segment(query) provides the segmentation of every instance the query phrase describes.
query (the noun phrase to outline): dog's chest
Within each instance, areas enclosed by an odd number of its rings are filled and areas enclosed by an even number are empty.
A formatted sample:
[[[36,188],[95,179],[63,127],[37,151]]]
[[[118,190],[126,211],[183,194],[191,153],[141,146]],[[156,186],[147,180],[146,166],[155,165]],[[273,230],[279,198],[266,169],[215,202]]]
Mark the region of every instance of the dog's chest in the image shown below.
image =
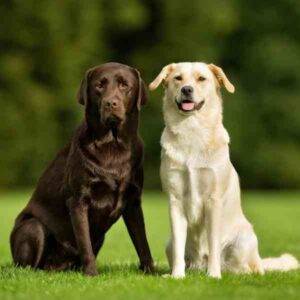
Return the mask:
[[[97,168],[94,169],[95,175],[91,180],[89,184],[91,203],[91,208],[100,212],[98,213],[109,215],[112,211],[121,209],[123,205],[123,195],[130,181],[132,171],[131,156],[131,152],[121,147],[118,147],[114,145],[108,145],[102,148],[97,154]]]
[[[161,143],[163,150],[166,154],[169,157],[175,162],[177,162],[178,166],[182,166],[182,168],[186,168],[187,166],[191,166],[195,168],[207,167],[209,163],[210,157],[210,148],[209,150],[210,136],[204,129],[200,135],[199,132],[195,132],[195,128],[187,130],[186,132],[181,131],[177,134],[173,134],[170,130],[166,129],[164,131],[161,138]]]
[[[204,200],[201,196],[197,199],[193,199],[189,197],[187,197],[184,201],[183,206],[184,204],[184,210],[186,218],[188,222],[188,227],[192,227],[192,226],[196,225],[197,227],[202,224],[204,213]]]
[[[207,170],[215,168],[215,154],[208,146],[210,143],[210,135],[203,129],[201,133],[193,131],[187,136],[181,133],[174,135],[166,129],[162,136],[162,164],[161,169],[162,175],[161,177],[164,188],[168,193],[173,194],[180,203],[180,205],[187,219],[189,226],[200,225],[204,219],[204,213],[205,201],[207,201],[207,197],[206,193],[209,183],[204,180],[207,174]]]
[[[119,218],[126,204],[124,197],[124,188],[125,190],[128,182],[120,182],[116,181],[113,185],[103,181],[101,181],[92,185],[90,191],[90,200],[89,204],[90,218],[90,223],[91,227],[96,228],[104,232],[109,229],[112,224]]]
[[[205,188],[200,184],[199,180],[199,176],[201,172],[201,169],[194,168],[187,165],[186,171],[187,175],[186,181],[187,189],[185,197],[182,198],[183,204],[183,208],[190,227],[196,224],[199,225],[201,224],[203,220],[205,203],[206,199],[204,193]]]
[[[163,161],[161,173],[161,178],[164,190],[170,195],[172,203],[178,206],[185,216],[188,222],[188,226],[199,225],[203,219],[204,210],[206,198],[205,197],[205,186],[202,185],[200,179],[201,173],[201,169],[184,166],[176,164],[172,164],[169,159],[163,157]],[[167,160],[167,164],[165,160],[165,159]]]

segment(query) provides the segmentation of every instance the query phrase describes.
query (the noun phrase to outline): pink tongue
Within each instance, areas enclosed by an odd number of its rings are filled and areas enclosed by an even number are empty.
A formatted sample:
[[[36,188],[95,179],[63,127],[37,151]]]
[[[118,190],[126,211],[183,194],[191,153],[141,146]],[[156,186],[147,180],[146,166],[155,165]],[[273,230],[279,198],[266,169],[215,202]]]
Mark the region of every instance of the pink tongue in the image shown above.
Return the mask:
[[[182,109],[188,111],[193,110],[195,105],[193,102],[182,102],[181,105]]]

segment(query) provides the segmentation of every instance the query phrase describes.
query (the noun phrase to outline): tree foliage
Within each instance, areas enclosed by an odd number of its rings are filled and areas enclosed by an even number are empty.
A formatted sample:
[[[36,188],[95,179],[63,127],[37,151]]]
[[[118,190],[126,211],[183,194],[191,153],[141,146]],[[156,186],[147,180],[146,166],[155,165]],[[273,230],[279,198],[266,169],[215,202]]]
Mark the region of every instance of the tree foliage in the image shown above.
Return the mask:
[[[150,82],[166,63],[181,61],[204,61],[219,64],[235,84],[237,92],[232,97],[224,92],[225,124],[231,135],[231,156],[239,172],[243,186],[250,188],[300,188],[300,97],[300,2],[295,0],[261,1],[231,0],[189,1],[185,3],[179,0],[79,1],[66,0],[62,1],[0,1],[1,28],[0,35],[0,101],[1,105],[0,148],[0,186],[5,187],[33,185],[48,161],[52,159],[55,153],[69,138],[83,114],[82,109],[76,102],[75,95],[83,74],[89,67],[109,61],[119,61],[139,68],[146,82]],[[161,104],[162,90],[151,93],[149,103],[142,112],[141,132],[146,144],[145,167],[146,171],[145,184],[148,188],[159,188],[159,178],[158,174],[160,155],[159,139],[162,128]]]

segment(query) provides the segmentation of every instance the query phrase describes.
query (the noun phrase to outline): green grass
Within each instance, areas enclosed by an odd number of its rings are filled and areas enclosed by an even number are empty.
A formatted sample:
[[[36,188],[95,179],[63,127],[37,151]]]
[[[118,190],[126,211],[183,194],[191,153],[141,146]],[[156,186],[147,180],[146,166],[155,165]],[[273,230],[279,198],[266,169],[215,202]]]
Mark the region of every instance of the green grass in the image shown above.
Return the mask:
[[[137,257],[121,220],[114,226],[107,236],[104,246],[98,257],[98,267],[101,275],[95,278],[88,278],[77,272],[51,272],[35,271],[28,269],[18,269],[12,266],[8,240],[15,216],[21,209],[27,201],[29,193],[1,193],[0,201],[0,299],[67,299],[127,299],[204,299],[211,298],[234,299],[300,299],[300,271],[294,271],[286,273],[269,273],[264,276],[223,274],[223,278],[219,281],[208,278],[203,272],[188,272],[187,278],[177,281],[159,276],[168,271],[164,250],[169,231],[169,224],[167,210],[167,200],[164,195],[157,193],[145,193],[143,206],[145,214],[148,235],[153,255],[157,264],[158,274],[154,276],[146,276],[137,271]],[[262,256],[278,255],[284,252],[290,252],[300,258],[300,193],[245,193],[243,205],[248,217],[254,225],[260,242],[260,251]]]

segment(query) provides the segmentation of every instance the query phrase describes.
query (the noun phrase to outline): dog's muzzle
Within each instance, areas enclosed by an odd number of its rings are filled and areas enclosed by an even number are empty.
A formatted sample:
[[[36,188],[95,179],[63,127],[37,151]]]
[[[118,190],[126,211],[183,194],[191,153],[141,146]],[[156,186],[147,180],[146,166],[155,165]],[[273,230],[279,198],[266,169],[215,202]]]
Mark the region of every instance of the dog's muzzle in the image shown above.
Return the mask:
[[[112,128],[116,127],[123,122],[125,116],[124,115],[123,110],[124,110],[121,104],[121,102],[113,99],[107,100],[106,99],[102,101],[102,103],[100,111],[101,117],[103,121],[106,126]]]

